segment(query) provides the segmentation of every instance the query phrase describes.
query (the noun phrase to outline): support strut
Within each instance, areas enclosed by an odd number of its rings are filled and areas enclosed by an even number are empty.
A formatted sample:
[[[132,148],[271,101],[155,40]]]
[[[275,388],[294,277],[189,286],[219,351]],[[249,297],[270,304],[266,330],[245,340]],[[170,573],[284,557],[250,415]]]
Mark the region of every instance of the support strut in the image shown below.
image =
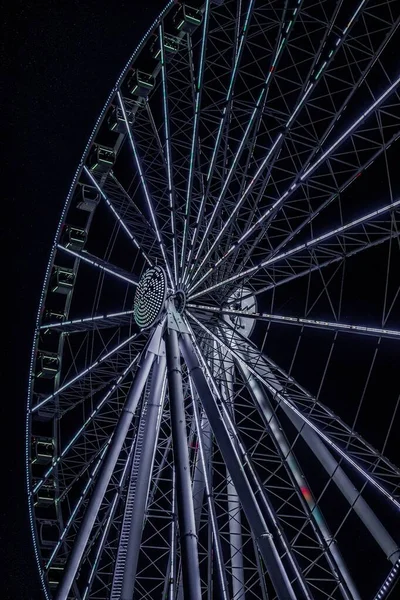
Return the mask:
[[[128,494],[134,486],[134,499],[132,504],[129,508],[130,515],[127,515],[128,504],[127,502],[124,519],[129,518],[129,531],[126,552],[126,557],[122,568],[123,574],[121,600],[132,600],[134,592],[136,574],[148,495],[154,458],[154,450],[157,443],[158,431],[157,427],[159,411],[162,401],[162,389],[166,365],[166,358],[162,356],[154,364],[145,419],[146,419],[141,446],[135,449],[135,455],[139,454],[139,464],[136,466],[135,456],[132,465],[131,479]],[[119,546],[127,542],[122,537],[122,531]],[[117,575],[117,564],[114,577]]]
[[[301,436],[348,502],[392,564],[395,564],[400,557],[400,550],[398,546],[369,505],[364,499],[328,448],[312,428],[288,407],[284,403],[280,403],[280,408],[291,421]],[[264,360],[252,368],[254,368],[262,379],[266,378],[271,386],[279,393],[283,388]],[[249,362],[249,356],[242,351],[237,350],[245,362]]]
[[[117,425],[102,468],[96,483],[78,534],[66,565],[63,578],[57,590],[56,600],[67,600],[70,589],[76,577],[77,572],[99,510],[101,505],[131,423],[155,356],[151,351],[147,350],[144,358],[139,368]]]
[[[180,355],[177,332],[170,327],[165,336],[168,380],[174,460],[175,467],[178,519],[180,535],[182,574],[185,599],[190,600],[201,600],[200,572],[199,567],[196,528],[194,514],[193,500],[189,460],[184,404]]]
[[[279,600],[296,600],[295,594],[275,545],[274,537],[269,530],[242,465],[233,443],[227,427],[201,368],[189,335],[184,332],[180,338],[180,344],[183,355],[191,376],[201,400],[217,442],[234,484],[250,526],[254,533],[256,540]]]

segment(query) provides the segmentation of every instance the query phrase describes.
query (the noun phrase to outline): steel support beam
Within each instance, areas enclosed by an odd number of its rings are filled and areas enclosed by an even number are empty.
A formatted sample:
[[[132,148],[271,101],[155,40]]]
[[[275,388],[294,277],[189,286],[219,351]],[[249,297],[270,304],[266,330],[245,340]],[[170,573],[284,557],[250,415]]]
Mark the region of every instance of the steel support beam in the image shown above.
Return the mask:
[[[204,469],[203,462],[201,459],[200,452],[198,452],[193,479],[193,496],[196,531],[197,533],[199,529],[202,509],[204,501],[204,494],[206,486],[205,480],[207,476]],[[212,436],[210,426],[207,418],[203,415],[200,426],[201,430],[197,437],[203,436],[202,437],[204,460],[206,471],[209,467],[210,459],[211,454]]]
[[[158,418],[161,404],[163,400],[162,389],[165,374],[166,362],[165,356],[161,356],[154,364],[147,407],[146,420],[143,436],[143,441],[140,456],[140,461],[137,473],[134,473],[132,464],[131,484],[135,486],[134,501],[130,518],[130,526],[122,584],[121,600],[132,600],[134,591],[136,574],[146,507],[150,485],[154,458],[154,450],[157,444],[158,432]]]
[[[345,600],[361,600],[359,593],[344,561],[338,546],[330,531],[324,518],[310,493],[306,500],[300,491],[305,485],[305,479],[296,458],[291,450],[278,421],[275,416],[268,398],[262,387],[255,377],[251,374],[244,364],[237,363],[237,367],[242,374],[249,388],[254,401],[260,412],[266,425],[278,448],[287,469],[292,475],[291,479],[305,509],[318,541],[325,549],[328,563],[340,586],[341,594]]]
[[[200,365],[194,347],[188,334],[182,333],[180,339],[180,345],[185,361],[206,413],[217,442],[234,484],[237,491],[247,518],[255,536],[269,574],[271,581],[280,600],[296,600],[295,594],[277,550],[273,535],[269,530],[245,472],[240,458],[237,453],[230,434],[219,408],[216,403]]]
[[[245,594],[244,576],[243,565],[243,547],[240,502],[236,489],[227,470],[227,490],[228,498],[229,528],[231,561],[232,579],[232,591],[234,600],[245,600]],[[223,381],[221,387],[222,395],[228,407],[230,406],[232,419],[234,416],[234,412],[232,403],[234,395],[233,384],[233,366],[228,366],[226,359],[222,358],[222,353],[220,352],[221,359],[224,366]]]
[[[70,589],[74,581],[99,510],[130,426],[140,398],[154,359],[154,355],[151,351],[147,350],[139,368],[117,425],[102,468],[95,486],[79,531],[65,567],[64,575],[56,594],[56,600],[67,600]]]
[[[180,355],[177,332],[173,329],[169,328],[165,335],[168,380],[173,448],[175,471],[179,530],[180,532],[182,573],[185,599],[190,600],[201,600],[200,572],[199,567],[196,529],[194,515],[192,488],[188,451],[188,445],[182,383],[182,377]]]
[[[280,408],[290,420],[326,471],[375,540],[392,564],[395,564],[400,557],[400,549],[394,540],[349,478],[340,465],[320,438],[317,433],[285,404],[281,401]],[[279,393],[284,389],[263,359],[262,363],[252,366],[259,374],[261,378],[268,376],[268,383]],[[238,350],[236,345],[236,350],[243,358],[245,362],[249,362],[249,355]]]

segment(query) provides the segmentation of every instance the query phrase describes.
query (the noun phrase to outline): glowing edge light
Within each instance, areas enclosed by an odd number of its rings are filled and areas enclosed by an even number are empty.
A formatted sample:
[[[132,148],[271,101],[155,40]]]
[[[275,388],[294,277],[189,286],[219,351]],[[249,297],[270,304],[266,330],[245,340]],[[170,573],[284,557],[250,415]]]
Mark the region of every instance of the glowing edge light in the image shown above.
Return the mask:
[[[175,3],[175,0],[170,0],[144,35],[122,70],[101,111],[87,142],[79,164],[76,170],[62,210],[54,238],[53,247],[47,264],[41,293],[38,305],[34,338],[32,346],[30,365],[30,374],[28,384],[27,398],[25,451],[26,485],[28,496],[28,508],[33,547],[38,571],[42,587],[46,600],[50,600],[48,589],[44,578],[37,540],[37,534],[32,502],[30,494],[30,479],[31,475],[30,458],[30,441],[31,429],[30,425],[31,403],[33,388],[33,377],[38,337],[39,326],[46,293],[47,286],[49,281],[56,248],[56,243],[59,238],[63,221],[79,176],[98,128],[112,100],[132,62],[143,46],[148,37],[161,19]]]

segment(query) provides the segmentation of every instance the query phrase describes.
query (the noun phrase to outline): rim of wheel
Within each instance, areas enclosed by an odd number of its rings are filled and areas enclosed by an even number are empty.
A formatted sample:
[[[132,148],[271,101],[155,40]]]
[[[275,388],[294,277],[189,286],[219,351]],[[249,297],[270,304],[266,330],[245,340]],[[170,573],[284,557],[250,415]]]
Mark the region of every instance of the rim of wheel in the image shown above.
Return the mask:
[[[394,59],[399,38],[400,8],[395,1],[330,1],[209,0],[187,4],[171,1],[149,29],[118,78],[90,136],[62,212],[45,277],[33,343],[26,423],[26,458],[30,518],[36,558],[45,597],[59,600],[206,599],[309,599],[380,600],[389,596],[400,574],[399,526],[400,470],[395,464],[400,401],[396,357],[399,346],[400,190],[396,161],[400,131],[400,75]]]

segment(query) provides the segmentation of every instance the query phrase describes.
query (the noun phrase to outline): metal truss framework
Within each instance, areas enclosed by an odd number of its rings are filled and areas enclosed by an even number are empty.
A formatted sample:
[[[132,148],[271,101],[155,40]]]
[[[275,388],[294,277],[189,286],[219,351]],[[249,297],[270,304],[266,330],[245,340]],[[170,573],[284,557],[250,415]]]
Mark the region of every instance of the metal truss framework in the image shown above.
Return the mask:
[[[46,275],[33,346],[27,416],[27,471],[31,525],[39,571],[46,600],[164,600],[295,600],[383,600],[393,590],[400,573],[399,527],[400,469],[394,465],[400,398],[395,356],[399,346],[400,188],[395,154],[400,134],[400,74],[393,58],[399,42],[400,8],[396,0],[315,1],[305,0],[208,0],[196,6],[171,2],[149,30],[119,78],[89,140],[62,213]],[[163,314],[149,329],[140,329],[135,318],[134,295],[147,268],[163,267],[168,288]]]

